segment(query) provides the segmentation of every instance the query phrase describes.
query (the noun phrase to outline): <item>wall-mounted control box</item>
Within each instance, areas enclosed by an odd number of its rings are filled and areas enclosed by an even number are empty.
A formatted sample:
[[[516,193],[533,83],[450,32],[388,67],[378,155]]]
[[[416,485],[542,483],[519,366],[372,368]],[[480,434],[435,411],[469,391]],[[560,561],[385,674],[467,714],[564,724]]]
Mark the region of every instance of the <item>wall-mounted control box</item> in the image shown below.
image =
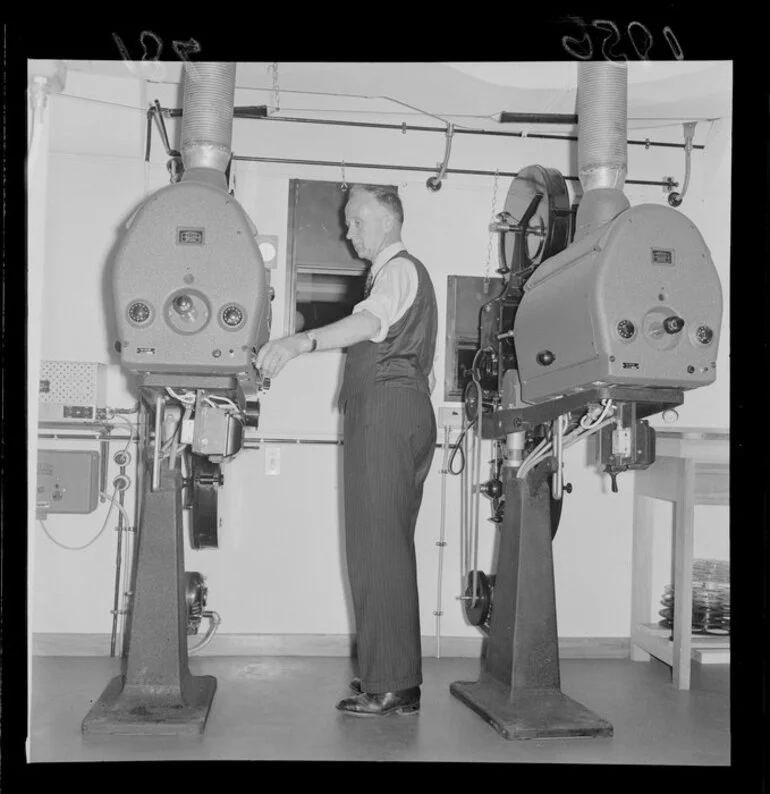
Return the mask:
[[[37,462],[37,518],[43,518],[49,513],[89,514],[97,508],[99,493],[100,456],[98,451],[39,450]]]

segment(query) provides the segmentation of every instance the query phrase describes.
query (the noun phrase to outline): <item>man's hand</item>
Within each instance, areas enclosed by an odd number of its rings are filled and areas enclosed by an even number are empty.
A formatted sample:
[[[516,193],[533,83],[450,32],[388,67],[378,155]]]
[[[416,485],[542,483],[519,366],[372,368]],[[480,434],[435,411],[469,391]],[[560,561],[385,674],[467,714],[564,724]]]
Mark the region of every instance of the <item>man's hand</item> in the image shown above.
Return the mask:
[[[309,351],[311,343],[306,334],[303,333],[268,342],[260,349],[256,357],[255,365],[263,376],[271,378],[276,376],[290,360],[303,353]]]

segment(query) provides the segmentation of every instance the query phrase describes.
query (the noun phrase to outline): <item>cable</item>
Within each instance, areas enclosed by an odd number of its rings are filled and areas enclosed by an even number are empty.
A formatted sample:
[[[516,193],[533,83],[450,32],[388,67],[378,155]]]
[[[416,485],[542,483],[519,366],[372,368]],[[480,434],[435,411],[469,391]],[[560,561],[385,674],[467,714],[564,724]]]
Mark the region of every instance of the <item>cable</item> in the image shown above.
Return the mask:
[[[564,437],[562,444],[562,451],[611,423],[613,419],[607,419],[608,415],[614,411],[613,401],[609,398],[602,401],[603,409],[598,418],[591,424],[586,424],[585,420],[590,416],[588,412],[581,418],[577,428]],[[546,436],[528,456],[522,464],[517,473],[517,478],[522,478],[536,465],[551,452],[554,444]]]
[[[127,526],[131,526],[131,522],[128,514],[124,506],[119,503],[120,502],[115,501],[118,489],[116,487],[113,492],[112,496],[111,496],[104,492],[100,491],[99,495],[106,499],[111,501],[115,507],[117,507],[121,512],[127,524]]]
[[[122,416],[118,414],[113,414],[110,418],[111,421],[117,419],[128,425],[130,429],[130,436],[126,443],[125,447],[123,448],[122,452],[126,452],[133,441],[135,440],[134,433],[135,428],[134,423]]]
[[[463,471],[465,467],[465,453],[461,445],[468,430],[474,422],[469,421],[463,429],[454,445],[450,445],[453,450],[449,458],[448,465],[448,470],[450,474],[456,475],[460,475]],[[453,467],[453,462],[459,451],[462,461],[459,469],[455,470]]]
[[[57,95],[63,99],[76,100],[127,109],[136,111],[145,115],[146,111],[144,108],[110,101],[97,99],[71,94],[65,94],[64,93]]]
[[[166,387],[166,392],[171,396],[180,402],[184,404],[194,405],[196,400],[195,395],[188,393],[181,395],[176,392],[170,387]]]
[[[443,460],[441,471],[441,501],[440,524],[440,537],[437,544],[439,548],[437,586],[437,602],[435,614],[436,620],[436,658],[440,658],[440,621],[443,613],[441,608],[442,604],[443,558],[444,547],[446,546],[445,537],[446,511],[446,490],[448,466],[449,442],[450,430],[449,426],[444,426]]]
[[[54,544],[66,550],[76,551],[85,549],[92,545],[103,533],[107,526],[113,507],[117,507],[122,513],[127,522],[127,526],[130,526],[130,521],[127,512],[124,507],[117,502],[116,499],[118,489],[116,487],[111,497],[100,491],[99,494],[110,500],[110,506],[102,526],[98,533],[88,542],[81,546],[68,546],[55,539],[48,530],[46,525],[43,519],[38,519],[45,533]]]
[[[218,613],[211,611],[204,611],[202,616],[209,619],[209,628],[205,636],[197,645],[193,646],[188,649],[188,654],[192,654],[196,653],[209,644],[222,621]]]
[[[473,500],[472,509],[472,525],[471,529],[473,540],[473,577],[472,600],[471,605],[475,606],[479,596],[478,587],[478,556],[479,532],[480,492],[479,488],[481,480],[480,475],[482,439],[482,402],[483,396],[480,382],[474,377],[473,381],[477,392],[477,410],[474,431],[474,477],[471,483],[471,492]],[[472,486],[475,480],[476,487]]]
[[[215,402],[221,402],[237,412],[240,412],[240,408],[229,398],[219,395],[212,394],[204,398],[204,401],[212,407],[218,407]]]
[[[588,429],[602,422],[606,417],[610,410],[612,410],[613,403],[612,399],[605,399],[601,401],[603,409],[597,419],[593,423],[588,423],[585,421],[590,419],[590,411],[586,411],[583,417],[581,417],[579,424],[584,429]]]

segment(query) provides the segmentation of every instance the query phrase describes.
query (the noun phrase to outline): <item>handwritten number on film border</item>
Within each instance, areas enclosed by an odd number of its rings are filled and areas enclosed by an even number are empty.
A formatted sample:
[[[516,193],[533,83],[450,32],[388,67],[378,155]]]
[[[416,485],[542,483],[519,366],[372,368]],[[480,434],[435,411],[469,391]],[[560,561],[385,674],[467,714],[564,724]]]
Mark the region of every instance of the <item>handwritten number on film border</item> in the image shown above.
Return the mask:
[[[581,18],[575,17],[568,18],[582,29],[583,35],[579,40],[570,36],[562,36],[562,43],[566,52],[572,56],[581,60],[588,60],[592,58],[594,53],[594,46],[587,25]],[[622,37],[618,26],[610,20],[593,20],[591,26],[610,35],[605,35],[601,45],[601,52],[606,60],[628,60],[628,56],[622,53],[614,53],[612,49],[621,43]],[[649,29],[639,21],[633,21],[626,27],[626,33],[639,59],[644,60],[649,60],[649,53],[653,45],[653,37]],[[669,25],[663,28],[663,35],[672,53],[677,60],[682,60],[684,56],[682,49],[673,31]]]
[[[140,42],[143,49],[142,62],[158,62],[163,50],[163,43],[161,37],[149,30],[144,30],[140,35]],[[200,79],[198,73],[193,63],[190,59],[190,54],[201,52],[201,46],[196,40],[191,38],[187,41],[172,41],[172,48],[179,58],[188,64],[190,75],[196,80]],[[113,33],[112,36],[130,72],[134,75],[135,69],[133,59],[119,34]],[[147,45],[148,38],[155,42],[154,53],[151,57]],[[163,65],[158,63],[159,71],[154,76],[161,78],[163,73]]]

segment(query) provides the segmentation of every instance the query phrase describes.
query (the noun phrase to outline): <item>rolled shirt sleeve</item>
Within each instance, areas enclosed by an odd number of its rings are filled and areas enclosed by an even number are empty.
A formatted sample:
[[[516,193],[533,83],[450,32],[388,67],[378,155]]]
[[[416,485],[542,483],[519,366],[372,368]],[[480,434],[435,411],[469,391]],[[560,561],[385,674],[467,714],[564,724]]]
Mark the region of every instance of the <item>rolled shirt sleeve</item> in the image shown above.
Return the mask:
[[[418,279],[415,265],[409,259],[397,258],[388,262],[375,276],[369,296],[354,306],[353,313],[367,310],[380,320],[380,331],[369,340],[376,343],[384,341],[391,326],[400,320],[415,300],[418,287]]]

